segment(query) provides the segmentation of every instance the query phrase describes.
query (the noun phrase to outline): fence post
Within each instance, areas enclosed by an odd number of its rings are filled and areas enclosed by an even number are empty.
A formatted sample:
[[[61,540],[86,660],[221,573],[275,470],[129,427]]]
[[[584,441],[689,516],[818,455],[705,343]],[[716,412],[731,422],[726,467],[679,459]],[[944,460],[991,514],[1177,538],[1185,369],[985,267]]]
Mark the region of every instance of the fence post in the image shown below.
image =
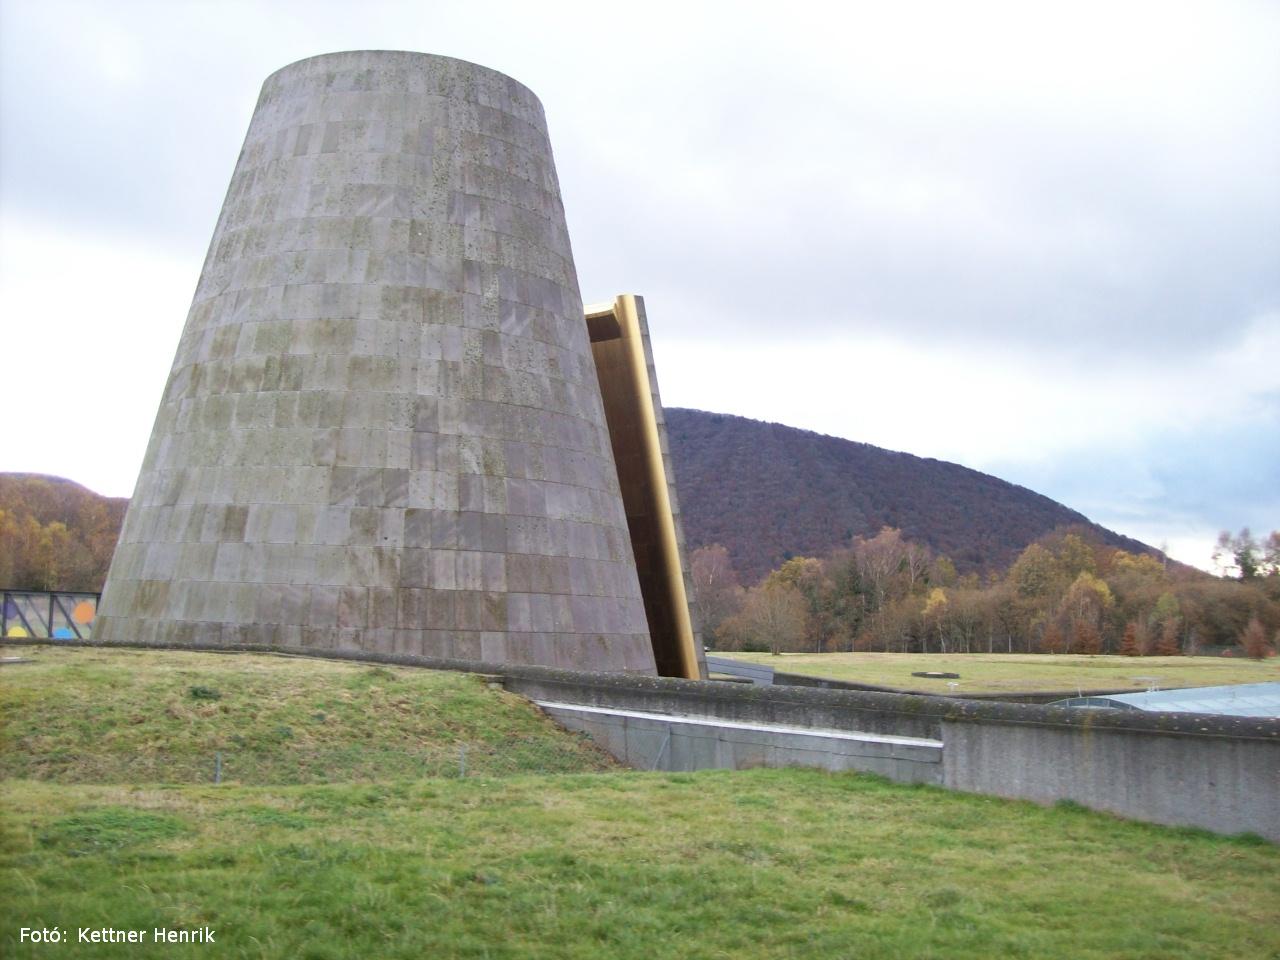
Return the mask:
[[[222,777],[222,752],[218,750],[215,754],[214,784],[220,784]]]

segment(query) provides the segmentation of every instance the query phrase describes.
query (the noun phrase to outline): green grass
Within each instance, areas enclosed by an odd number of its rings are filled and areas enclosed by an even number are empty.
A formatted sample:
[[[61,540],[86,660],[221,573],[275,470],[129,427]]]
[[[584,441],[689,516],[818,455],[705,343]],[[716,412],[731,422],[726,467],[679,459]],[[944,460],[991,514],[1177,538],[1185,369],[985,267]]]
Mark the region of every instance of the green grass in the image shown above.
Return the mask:
[[[469,676],[259,656],[30,648],[36,663],[0,668],[0,891],[0,956],[270,958],[570,958],[830,958],[1247,960],[1280,957],[1280,848],[1262,841],[1137,824],[1065,805],[1052,808],[889,783],[874,777],[788,769],[655,774],[621,770],[514,698]],[[172,757],[199,757],[234,734],[260,754],[261,785],[174,785],[136,775],[174,770]],[[77,928],[193,929],[214,927],[216,945],[77,945]],[[428,767],[403,760],[462,745],[488,745],[466,778],[422,776]],[[18,942],[20,927],[60,927],[73,939],[71,947]],[[322,748],[341,761],[321,770],[296,760]],[[171,758],[169,766],[140,768],[127,759],[141,751]],[[400,752],[402,762],[358,763],[359,752]],[[554,772],[548,756],[584,772]]]
[[[219,753],[224,780],[252,784],[401,779],[457,773],[464,747],[466,767],[474,772],[582,772],[616,767],[607,755],[556,727],[523,699],[488,687],[479,676],[283,657],[45,647],[7,648],[8,654],[32,657],[34,663],[0,666],[0,777],[55,780],[66,783],[196,783],[212,781]]]
[[[786,653],[779,655],[716,651],[712,654],[768,665],[782,671],[939,694],[1091,689],[1148,689],[1150,677],[1162,688],[1202,686],[1280,681],[1280,657],[1262,661],[1216,657],[1145,657],[1001,654]],[[948,687],[948,680],[913,677],[915,670],[960,673],[956,688]]]
[[[9,902],[0,953],[17,957],[48,956],[50,948],[17,944],[16,924],[74,929],[82,926],[216,928],[218,946],[164,947],[166,956],[306,958],[687,958],[991,958],[1265,958],[1280,952],[1280,851],[1271,845],[1135,824],[1068,807],[1055,808],[893,785],[876,778],[792,770],[683,774],[611,773],[330,786],[137,789],[8,782],[2,790],[6,815],[0,846],[0,880]],[[63,955],[125,957],[138,948],[106,945]]]

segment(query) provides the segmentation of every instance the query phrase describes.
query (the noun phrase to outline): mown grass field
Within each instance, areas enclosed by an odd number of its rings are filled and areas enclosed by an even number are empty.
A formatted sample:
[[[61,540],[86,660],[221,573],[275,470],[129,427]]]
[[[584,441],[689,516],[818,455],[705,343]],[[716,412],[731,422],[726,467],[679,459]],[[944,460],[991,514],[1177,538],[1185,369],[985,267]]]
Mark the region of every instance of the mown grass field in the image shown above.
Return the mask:
[[[65,783],[196,783],[212,781],[219,753],[225,781],[260,784],[397,779],[456,773],[461,760],[471,772],[578,772],[614,768],[612,759],[588,743],[567,735],[520,697],[489,688],[479,676],[288,657],[33,646],[3,648],[5,656],[29,657],[33,662],[0,667],[0,777],[56,780]]]
[[[1070,807],[1055,808],[895,785],[873,777],[794,770],[707,771],[694,774],[635,773],[601,763],[576,739],[557,731],[523,703],[468,677],[395,670],[395,681],[362,666],[263,657],[41,649],[36,664],[0,668],[4,778],[0,785],[0,954],[7,957],[464,958],[1128,958],[1274,958],[1280,955],[1280,848],[1264,842],[1132,823]],[[429,738],[446,751],[492,725],[512,744],[536,734],[583,755],[582,772],[497,774],[516,765],[432,778],[402,767],[373,779],[359,764],[293,784],[296,768],[283,763],[261,769],[280,780],[256,786],[84,781],[84,768],[39,762],[49,752],[93,749],[96,742],[156,747],[171,755],[207,749],[223,732],[217,715],[168,710],[172,698],[184,708],[195,684],[219,690],[229,718],[256,708],[227,726],[251,734],[325,710],[329,745],[372,743],[371,737]],[[216,930],[216,945],[32,945],[18,943],[19,927],[89,927],[194,929],[204,924]],[[140,694],[156,700],[149,734],[109,729]],[[44,739],[32,738],[31,715],[48,716]],[[14,717],[33,756],[19,761]],[[430,699],[459,697],[454,716]],[[111,657],[132,677],[127,689]],[[103,715],[83,713],[102,700]]]
[[[678,774],[623,773],[289,787],[189,787],[172,790],[6,783],[0,879],[9,901],[2,944],[5,956],[48,956],[48,948],[20,948],[13,925],[216,928],[218,946],[162,947],[165,956],[313,958],[684,958],[688,957],[1031,958],[1265,958],[1280,952],[1280,854],[1274,847],[1122,822],[1094,814],[891,785],[873,778],[799,770]],[[135,948],[105,946],[85,956],[125,957]]]
[[[712,651],[716,655],[764,664],[782,671],[940,694],[986,693],[1024,691],[1074,691],[1078,689],[1148,689],[1152,680],[1162,688],[1202,686],[1280,681],[1280,657],[1263,661],[1217,657],[1149,657],[992,654],[798,653],[771,654]],[[916,671],[960,673],[953,689],[946,680],[911,676]]]

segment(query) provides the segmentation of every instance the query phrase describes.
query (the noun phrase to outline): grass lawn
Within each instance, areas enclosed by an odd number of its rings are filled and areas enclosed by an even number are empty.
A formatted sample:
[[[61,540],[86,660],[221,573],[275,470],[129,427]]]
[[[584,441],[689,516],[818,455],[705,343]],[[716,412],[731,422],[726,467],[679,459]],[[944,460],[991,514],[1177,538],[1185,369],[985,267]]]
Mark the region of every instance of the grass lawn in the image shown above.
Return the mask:
[[[892,785],[875,778],[794,770],[667,774],[556,775],[333,786],[133,788],[6,782],[0,876],[8,902],[0,952],[13,957],[50,956],[50,947],[17,944],[17,926],[172,928],[214,927],[218,946],[149,947],[175,957],[386,958],[461,957],[490,958],[907,958],[1265,958],[1280,953],[1280,851],[1271,845],[1135,824],[1087,812]],[[135,947],[76,948],[67,956],[143,956]]]
[[[0,906],[0,957],[385,958],[833,958],[1247,960],[1280,957],[1280,848],[1262,841],[1138,824],[1069,806],[1053,807],[898,785],[870,776],[787,769],[648,774],[621,770],[511,696],[469,676],[257,656],[30,648],[38,663],[0,667]],[[199,757],[234,734],[261,755],[256,784],[165,785],[152,779],[184,767],[129,762],[138,752]],[[216,944],[78,944],[78,928],[190,930],[212,926]],[[424,777],[424,752],[487,742],[488,757],[459,776]],[[19,943],[23,927],[63,929],[72,945]],[[401,761],[359,762],[360,750],[401,752]],[[289,756],[318,750],[332,761],[324,770]]]
[[[711,653],[771,666],[777,670],[933,693],[948,693],[1094,689],[1148,689],[1150,677],[1162,688],[1280,681],[1280,657],[1258,662],[1241,658],[1203,657],[1147,657],[997,654],[787,653],[776,656],[766,653]],[[915,670],[960,673],[954,689],[944,680],[911,676]]]
[[[46,779],[67,783],[210,783],[221,753],[223,780],[249,784],[298,783],[456,775],[462,764],[473,773],[578,772],[616,768],[614,760],[582,739],[569,736],[522,698],[491,688],[472,675],[299,658],[135,650],[36,646],[4,648],[5,655],[30,657],[34,662],[0,667],[0,777]]]

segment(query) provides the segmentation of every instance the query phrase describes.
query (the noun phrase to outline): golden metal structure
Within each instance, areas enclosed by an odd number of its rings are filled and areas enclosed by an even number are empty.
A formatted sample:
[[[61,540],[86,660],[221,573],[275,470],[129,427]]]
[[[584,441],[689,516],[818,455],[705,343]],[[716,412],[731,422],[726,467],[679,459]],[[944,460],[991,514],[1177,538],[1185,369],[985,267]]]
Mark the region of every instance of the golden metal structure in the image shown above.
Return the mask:
[[[699,679],[706,677],[686,590],[683,550],[670,487],[674,484],[664,459],[657,389],[648,348],[648,333],[642,298],[624,293],[608,303],[587,306],[584,310],[635,557],[657,668],[660,675]]]

